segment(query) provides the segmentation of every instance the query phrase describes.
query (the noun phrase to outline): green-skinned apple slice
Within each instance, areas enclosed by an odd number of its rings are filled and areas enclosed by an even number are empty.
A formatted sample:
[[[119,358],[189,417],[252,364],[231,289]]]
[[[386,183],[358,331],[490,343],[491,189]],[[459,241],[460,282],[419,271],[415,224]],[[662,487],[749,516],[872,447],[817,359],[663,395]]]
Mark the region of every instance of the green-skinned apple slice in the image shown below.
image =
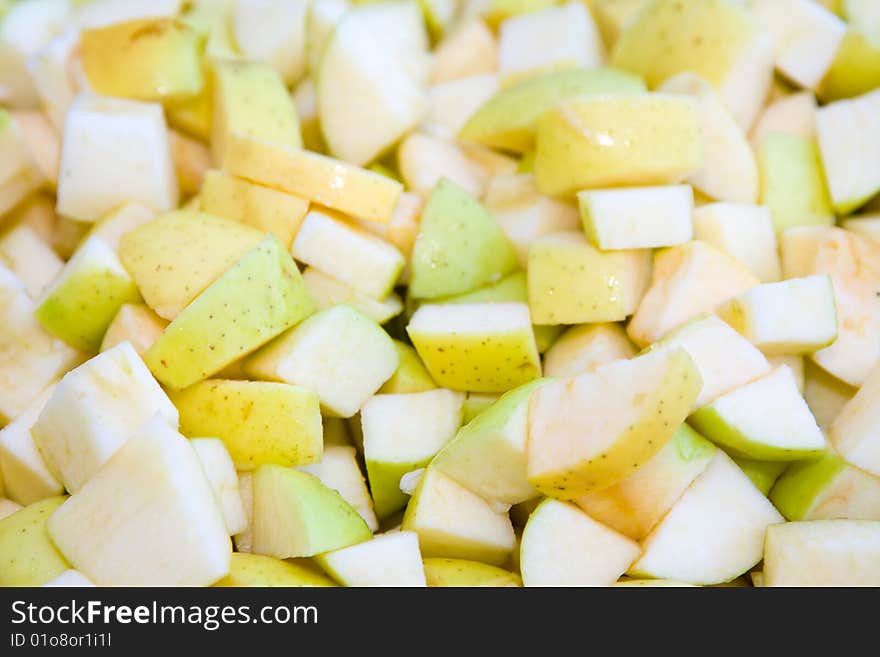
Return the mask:
[[[468,423],[498,400],[501,395],[490,393],[468,393],[462,408],[462,426]]]
[[[424,559],[423,564],[428,587],[522,587],[522,581],[519,575],[504,569],[479,562],[469,560],[436,557]]]
[[[318,555],[314,560],[341,585],[352,587],[426,587],[426,580],[419,547],[418,535],[409,531],[401,531],[380,535],[370,540],[348,547]]]
[[[361,517],[338,493],[322,484],[318,478],[308,473],[275,465],[263,465],[253,474],[253,553],[283,558],[311,556],[369,540],[373,535]]]
[[[526,587],[535,586],[611,586],[639,556],[641,551],[638,544],[598,522],[573,505],[555,500],[548,499],[541,503],[532,513],[523,532],[520,561],[523,583]]]
[[[758,489],[766,496],[770,491],[782,473],[793,464],[789,462],[783,461],[761,461],[737,457],[733,457],[734,462],[740,467]]]
[[[423,467],[453,438],[461,423],[463,394],[444,389],[438,389],[417,393],[373,396],[361,409],[361,423],[363,435],[363,450],[369,482],[377,516],[382,519],[405,507],[409,498],[400,490],[400,480],[403,475]]]
[[[757,119],[751,131],[751,141],[754,149],[758,151],[762,143],[767,136],[774,133],[792,134],[806,138],[814,138],[816,112],[818,103],[814,94],[808,90],[784,95],[778,99],[769,102]]]
[[[535,390],[530,400],[527,456],[529,481],[541,492],[561,499],[574,499],[615,484],[647,462],[666,444],[690,412],[700,390],[701,380],[695,363],[682,348],[663,353],[650,353],[628,360],[617,361],[575,378],[554,381]],[[602,422],[589,422],[587,418],[603,418]]]
[[[268,556],[236,552],[231,557],[229,573],[212,586],[219,587],[331,587],[335,584],[330,578],[310,568],[291,560],[283,560]]]
[[[40,586],[69,569],[70,565],[55,546],[46,529],[48,518],[68,499],[62,495],[45,499],[23,508],[12,514],[0,519],[0,559],[4,565],[0,573],[0,586],[6,587],[25,586]]]
[[[880,37],[872,37],[861,30],[850,27],[841,41],[831,65],[816,93],[826,102],[834,101],[858,96],[868,92],[880,85]]]
[[[849,520],[821,520],[806,522],[794,522],[768,527],[764,555],[764,586],[803,587],[833,586],[837,587],[880,586],[880,577],[876,565],[880,557],[880,522]]]
[[[335,420],[343,427],[342,420],[335,418],[323,418],[324,428],[324,446],[320,462],[300,467],[300,469],[315,475],[328,487],[338,492],[361,516],[371,530],[375,532],[379,528],[372,499],[358,461],[356,448],[347,444],[330,444],[328,427]]]
[[[411,346],[398,340],[393,341],[399,357],[399,364],[393,375],[383,384],[377,393],[384,394],[416,393],[434,389],[437,387],[415,349]]]

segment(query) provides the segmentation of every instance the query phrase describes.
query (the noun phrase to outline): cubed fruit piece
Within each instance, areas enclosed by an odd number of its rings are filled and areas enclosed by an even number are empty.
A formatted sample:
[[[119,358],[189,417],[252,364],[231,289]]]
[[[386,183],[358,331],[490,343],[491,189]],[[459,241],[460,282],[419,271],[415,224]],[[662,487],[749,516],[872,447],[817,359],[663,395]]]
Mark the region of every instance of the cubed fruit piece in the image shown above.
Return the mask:
[[[383,384],[378,393],[387,394],[416,393],[434,389],[437,387],[415,349],[411,346],[395,339],[394,345],[398,352],[399,360],[398,366],[391,378]]]
[[[119,248],[120,259],[126,268],[131,273],[147,304],[162,318],[172,320],[206,288],[263,239],[262,232],[236,222],[205,213],[188,210],[176,210],[159,216],[122,236]]]
[[[859,96],[872,90],[880,85],[880,39],[873,37],[856,28],[850,27],[841,41],[830,67],[817,90],[817,94],[826,102]]]
[[[35,316],[44,328],[77,349],[87,352],[97,352],[107,329],[122,305],[126,303],[136,303],[142,299],[136,285],[111,248],[98,237],[91,237],[81,246],[52,283],[41,295],[37,302]]]
[[[763,282],[773,282],[781,279],[781,268],[775,231],[770,210],[764,206],[733,203],[710,203],[697,208],[693,211],[694,233],[695,239],[709,244],[738,260]]]
[[[815,138],[815,131],[817,102],[814,94],[808,90],[783,96],[777,100],[769,102],[756,121],[751,132],[751,140],[756,153],[760,148],[761,144],[768,135],[775,133],[781,133],[790,134],[809,139]]]
[[[520,173],[496,176],[490,181],[485,194],[484,203],[515,249],[521,266],[526,267],[528,260],[528,251],[531,244],[543,235],[564,231],[577,230],[581,224],[577,208],[572,204],[540,194],[531,173]]]
[[[34,316],[35,306],[28,294],[25,285],[11,271],[0,265],[0,366],[0,424],[6,424],[19,415],[42,390],[84,359],[83,355],[63,341],[46,332]]]
[[[792,521],[833,519],[880,520],[880,479],[850,465],[836,454],[829,452],[820,459],[793,464],[776,482],[770,494],[770,499],[785,517]]]
[[[440,179],[422,213],[419,232],[413,248],[410,294],[417,298],[431,298],[467,292],[493,282],[517,268],[517,255],[501,229],[484,207],[464,190],[449,180]]]
[[[228,143],[222,167],[226,172],[285,192],[303,197],[358,218],[386,224],[392,216],[403,187],[400,183],[385,176],[315,153],[249,137],[232,135]]]
[[[693,189],[688,185],[581,191],[577,194],[584,231],[592,244],[601,250],[639,249],[671,246],[687,242],[693,238],[692,212],[693,208]]]
[[[494,566],[470,560],[433,557],[422,560],[428,587],[522,587],[522,581],[518,574]]]
[[[504,563],[516,546],[516,538],[508,515],[493,508],[487,501],[465,488],[430,466],[424,473],[407,507],[401,527],[403,531],[412,531],[418,534],[421,553],[425,557],[443,557],[467,559],[497,565]]]
[[[236,552],[249,554],[253,552],[253,543],[254,529],[253,516],[254,512],[253,497],[253,471],[240,471],[238,476],[239,480],[239,488],[245,513],[247,524],[246,528],[241,532],[232,538]]]
[[[251,357],[245,364],[245,370],[251,376],[258,379],[280,381],[305,387],[316,392],[326,413],[342,417],[351,417],[392,376],[398,365],[398,356],[392,340],[377,324],[350,306],[339,305],[317,313],[266,346]]]
[[[591,517],[626,536],[639,541],[644,539],[673,506],[692,482],[704,471],[717,449],[687,425],[682,424],[671,439],[661,448],[659,452],[633,473],[608,488],[578,498],[574,501]]]
[[[201,58],[204,36],[182,21],[168,18],[145,18],[122,22],[83,31],[80,41],[80,53],[83,70],[90,86],[94,91],[103,95],[149,101],[170,101],[192,97],[201,92],[204,82],[202,73]]]
[[[3,158],[3,165],[0,169],[0,215],[3,215],[16,206],[30,193],[39,187],[43,179],[36,162],[28,148],[21,126],[6,109],[0,109],[0,152]]]
[[[4,564],[0,572],[0,586],[6,587],[29,586],[41,586],[70,568],[70,566],[51,539],[46,527],[49,518],[67,498],[62,496],[58,496],[45,499],[23,508],[12,514],[0,519],[0,563]]]
[[[723,395],[694,413],[690,421],[697,430],[732,454],[740,457],[770,461],[788,461],[818,457],[828,447],[824,436],[798,389],[793,374],[787,366],[781,366],[760,378]]]
[[[300,469],[317,476],[325,486],[337,491],[362,517],[372,532],[378,530],[378,523],[372,500],[359,464],[356,449],[348,444],[330,444],[328,439],[330,432],[329,426],[334,418],[323,418],[325,443],[321,460],[316,463],[300,467]],[[341,420],[336,420],[344,427]]]
[[[23,223],[14,226],[0,237],[0,264],[5,265],[26,285],[29,296],[36,299],[63,269],[64,262],[56,253],[47,242],[43,240],[32,226]]]
[[[144,360],[162,383],[172,388],[182,389],[208,377],[256,349],[312,313],[314,307],[295,264],[275,235],[268,235],[215,281],[179,314],[145,354]]]
[[[659,87],[659,91],[688,95],[696,100],[702,138],[704,159],[702,167],[687,179],[697,189],[711,198],[721,201],[752,203],[758,199],[758,171],[754,155],[745,133],[728,110],[709,82],[693,73],[685,72],[668,79]]]
[[[437,183],[444,178],[452,182],[474,197],[482,197],[491,175],[488,169],[469,157],[462,146],[442,136],[413,132],[403,139],[397,150],[397,162],[401,177],[407,188],[424,197],[428,197]]]
[[[717,450],[713,459],[643,542],[643,555],[630,569],[628,574],[639,577],[668,578],[695,584],[718,584],[733,580],[759,562],[763,553],[764,537],[769,525],[783,521],[782,517],[742,471],[722,450]]]
[[[850,231],[876,243],[880,244],[880,213],[872,213],[860,214],[843,220],[840,225],[846,230]]]
[[[526,152],[533,146],[537,120],[541,114],[563,100],[592,94],[635,93],[645,91],[644,83],[636,76],[612,69],[596,68],[577,68],[569,70],[552,71],[506,87],[495,95],[474,113],[462,128],[458,136],[463,142],[471,142],[519,153]]]
[[[475,418],[500,398],[500,394],[490,393],[468,393],[462,408],[462,425],[465,425]]]
[[[537,497],[539,493],[527,479],[526,445],[528,432],[527,417],[530,399],[534,390],[545,384],[547,380],[537,380],[518,387],[506,393],[459,430],[452,441],[439,452],[432,462],[432,466],[490,502],[502,505],[512,505]]]
[[[206,175],[199,191],[200,207],[205,212],[237,221],[253,227],[263,232],[273,232],[285,246],[290,246],[308,211],[309,202],[304,198],[259,185],[218,170],[209,170]]]
[[[641,551],[638,544],[598,522],[573,505],[555,500],[548,499],[541,503],[531,514],[522,535],[520,565],[524,586],[611,586],[639,556]]]
[[[675,183],[699,170],[704,160],[697,107],[693,99],[673,94],[641,93],[576,98],[562,102],[540,116],[536,133],[535,174],[538,187],[545,194],[567,196],[585,188],[621,185],[645,185]]]
[[[139,429],[90,481],[64,503],[49,519],[48,528],[51,538],[72,565],[99,586],[195,586],[211,584],[228,573],[231,547],[223,516],[197,456],[190,443],[160,418],[154,418]]]
[[[115,208],[97,220],[88,233],[89,237],[98,236],[115,251],[119,253],[121,240],[124,235],[138,228],[156,217],[155,211],[139,203],[133,202]]]
[[[705,312],[712,312],[726,300],[759,284],[759,280],[742,263],[704,242],[693,241],[683,245],[669,248],[655,254],[651,284],[627,328],[628,335],[637,345],[646,346],[687,321]]]
[[[45,405],[31,431],[35,442],[51,470],[72,494],[82,488],[143,423],[156,416],[176,430],[178,419],[178,412],[129,343],[125,342],[112,349],[94,357],[64,376]]]
[[[378,301],[384,300],[392,290],[405,264],[405,259],[397,248],[385,241],[325,211],[312,210],[306,216],[294,240],[291,251],[294,257]]]
[[[30,56],[27,65],[28,71],[39,101],[52,125],[60,132],[63,128],[67,111],[76,94],[76,83],[70,74],[70,67],[73,63],[80,38],[80,32],[76,30],[66,30],[49,40]],[[58,6],[64,3],[50,3]]]
[[[829,345],[837,338],[837,320],[832,282],[828,275],[816,275],[803,278],[791,279],[782,282],[759,285],[732,299],[718,309],[718,315],[756,346],[764,353],[776,355],[811,353]]]
[[[530,320],[528,306],[522,303],[479,303],[475,304],[428,304],[420,307],[413,316],[406,330],[432,378],[438,385],[455,390],[481,392],[504,392],[540,376],[540,361]]]
[[[157,104],[81,94],[69,109],[64,127],[58,188],[57,211],[79,221],[92,222],[123,203],[137,202],[157,211],[167,211],[177,206],[179,192],[167,130],[161,106]]]
[[[603,324],[587,324],[571,327],[557,339],[544,355],[544,374],[548,377],[570,377],[594,370],[600,366],[621,359],[629,359],[636,355],[636,350],[620,325],[611,323]]]
[[[0,473],[6,496],[17,503],[26,506],[49,497],[60,495],[64,492],[63,486],[48,468],[31,435],[31,429],[53,391],[53,387],[49,387],[42,393],[17,417],[0,431]]]
[[[499,26],[498,59],[499,74],[515,78],[558,67],[581,67],[587,69],[601,66],[604,59],[603,44],[597,28],[588,9],[581,2],[570,2],[521,14],[504,20]]]
[[[95,585],[84,575],[78,571],[73,569],[69,569],[44,584],[43,587],[54,587],[73,588],[94,587]]]
[[[121,306],[107,328],[101,344],[100,351],[106,351],[123,342],[129,341],[137,353],[142,356],[162,333],[169,323],[161,318],[149,308],[142,304],[134,304],[126,303]]]
[[[843,382],[823,370],[807,359],[804,369],[804,396],[820,427],[827,434],[829,428],[842,409],[855,395],[858,389]]]
[[[593,0],[589,5],[607,47],[612,49],[623,30],[637,17],[639,13],[647,4],[647,0]]]
[[[560,232],[541,237],[530,245],[527,268],[529,308],[532,320],[538,325],[571,324],[622,321],[636,311],[647,286],[650,275],[650,250],[601,251],[592,246],[580,232]]]
[[[656,87],[672,75],[691,70],[711,83],[743,129],[748,129],[764,103],[773,75],[773,40],[745,9],[725,0],[659,0],[645,7],[621,33],[615,44],[611,60],[613,66],[644,75],[650,87]]]
[[[306,25],[310,3],[281,0],[239,0],[230,7],[231,31],[235,44],[245,59],[268,62],[281,76],[286,85],[290,86],[298,81],[306,71],[307,36]]]
[[[803,395],[804,391],[805,369],[805,358],[799,355],[770,355],[766,357],[771,368],[775,368],[784,365],[789,367],[794,377],[798,389]]]
[[[275,464],[287,466],[311,463],[320,460],[322,445],[321,419],[317,396],[310,390],[285,384],[248,381],[210,379],[195,384],[182,391],[172,393],[172,399],[180,414],[181,432],[188,436],[216,436],[224,442],[238,470],[251,470],[263,464]]]
[[[842,409],[831,425],[829,433],[831,442],[838,453],[850,463],[880,478],[880,436],[878,418],[880,414],[880,405],[877,400],[880,395],[880,365],[875,367],[856,394]]]
[[[813,89],[817,87],[831,66],[835,54],[845,33],[846,25],[843,20],[816,2],[809,0],[753,0],[749,6],[751,13],[764,28],[772,35],[775,49],[775,63],[777,70],[787,78],[802,87]]]
[[[246,529],[248,522],[244,509],[239,488],[238,476],[229,453],[223,442],[215,438],[194,438],[190,442],[198,457],[215,497],[216,501],[222,512],[227,530],[229,535],[235,535]]]
[[[499,91],[499,83],[497,74],[485,74],[432,85],[428,89],[429,112],[425,120],[429,133],[440,135],[447,135],[453,139],[473,114]]]
[[[794,226],[809,225],[830,225],[834,223],[834,215],[828,195],[828,190],[822,168],[819,151],[813,139],[791,134],[773,133],[766,136],[758,148],[758,162],[761,181],[761,203],[770,209],[775,229],[780,232]]]
[[[305,557],[342,548],[369,540],[372,534],[362,518],[338,493],[322,484],[318,478],[308,473],[275,465],[263,465],[254,473],[253,486],[253,552],[280,558]]]
[[[818,520],[820,521],[786,523],[768,528],[764,552],[764,586],[803,587],[833,586],[838,587],[880,587],[880,571],[876,568],[880,557],[880,522],[849,520]]]
[[[302,144],[295,105],[283,81],[276,71],[268,63],[240,60],[225,60],[212,62],[213,115],[210,141],[215,162],[224,162],[232,135],[256,138],[281,146],[300,148]]]
[[[229,571],[227,575],[215,583],[214,587],[331,587],[335,584],[330,578],[306,566],[291,560],[277,559],[269,556],[237,552],[232,554]]]
[[[767,495],[770,491],[781,474],[792,464],[786,461],[762,461],[733,457],[734,462],[740,467],[762,494]]]
[[[816,126],[819,148],[834,210],[839,214],[847,214],[866,202],[880,190],[880,130],[875,121],[880,105],[880,90],[876,90],[857,97],[828,104],[817,111]]]
[[[323,310],[338,305],[345,304],[354,308],[378,324],[383,324],[403,312],[403,303],[398,295],[392,292],[383,301],[379,301],[347,284],[335,279],[312,267],[308,267],[301,273],[307,290],[310,296],[314,301],[318,310]]]
[[[531,398],[528,419],[527,467],[528,479],[540,492],[563,499],[573,499],[615,484],[647,462],[666,444],[690,412],[701,387],[700,375],[694,362],[682,348],[663,353],[650,353],[628,360],[617,361],[575,378],[551,382],[535,390]],[[602,417],[602,423],[594,423],[588,419]]]
[[[476,16],[467,18],[463,17],[461,22],[440,41],[435,49],[431,77],[434,82],[442,82],[495,71],[497,67],[497,46],[495,36],[483,20]]]
[[[418,393],[373,396],[361,409],[361,423],[363,434],[363,450],[369,482],[377,516],[382,519],[405,507],[409,498],[400,489],[400,478],[409,472],[422,468],[453,438],[461,423],[463,394],[444,389],[437,389]]]
[[[770,365],[764,355],[728,325],[713,315],[703,315],[669,333],[650,347],[649,351],[666,351],[682,348],[690,355],[698,369],[702,382],[702,388],[695,404],[695,408],[701,407],[726,393],[770,372]]]
[[[402,531],[378,536],[372,539],[355,545],[319,555],[314,560],[341,585],[352,587],[426,587],[426,581],[417,534],[409,531]]]

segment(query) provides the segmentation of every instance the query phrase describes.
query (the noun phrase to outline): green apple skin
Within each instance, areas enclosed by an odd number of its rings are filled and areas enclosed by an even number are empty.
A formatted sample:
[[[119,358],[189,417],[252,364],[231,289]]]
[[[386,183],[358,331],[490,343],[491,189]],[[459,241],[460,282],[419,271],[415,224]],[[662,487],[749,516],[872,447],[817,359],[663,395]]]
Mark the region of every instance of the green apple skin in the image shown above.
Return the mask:
[[[268,556],[236,552],[232,554],[229,574],[214,584],[213,587],[334,587],[335,583],[323,574],[293,560],[283,560]]]
[[[769,493],[779,478],[787,468],[792,467],[790,463],[785,461],[762,461],[737,457],[732,457],[734,461],[752,481],[759,490],[765,495]]]
[[[46,525],[49,517],[67,499],[64,495],[46,499],[28,506],[7,517],[0,520],[0,563],[4,564],[0,572],[0,586],[5,587],[30,586],[39,586],[49,581],[71,567],[55,546],[50,537]]]
[[[858,30],[850,28],[847,32],[836,53],[830,69],[826,74],[817,92],[819,96],[825,103],[858,96],[868,92],[880,85],[880,44]]]
[[[394,340],[394,345],[398,352],[399,358],[399,365],[392,377],[382,385],[377,394],[397,394],[416,393],[434,389],[437,387],[415,350],[412,346],[398,340]]]
[[[435,557],[424,559],[423,563],[428,587],[522,587],[522,581],[519,575],[495,566],[475,561],[460,559]]]

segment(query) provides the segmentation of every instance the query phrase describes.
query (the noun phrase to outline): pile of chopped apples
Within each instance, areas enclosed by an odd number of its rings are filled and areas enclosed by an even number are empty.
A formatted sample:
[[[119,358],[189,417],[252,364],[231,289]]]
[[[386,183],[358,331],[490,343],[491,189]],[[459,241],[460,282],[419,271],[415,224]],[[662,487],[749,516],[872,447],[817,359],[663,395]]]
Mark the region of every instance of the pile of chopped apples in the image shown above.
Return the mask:
[[[0,8],[0,586],[179,585],[260,586],[483,586],[880,585],[880,3],[875,0],[402,0],[352,3],[348,0],[6,0]]]

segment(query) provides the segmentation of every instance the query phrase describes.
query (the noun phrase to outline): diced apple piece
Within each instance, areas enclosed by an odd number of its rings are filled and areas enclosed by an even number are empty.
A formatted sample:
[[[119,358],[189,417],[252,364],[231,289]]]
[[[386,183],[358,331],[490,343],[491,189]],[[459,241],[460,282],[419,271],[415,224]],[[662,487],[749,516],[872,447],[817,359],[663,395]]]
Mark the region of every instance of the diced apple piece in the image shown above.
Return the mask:
[[[246,371],[257,378],[282,381],[304,386],[315,391],[320,396],[322,407],[329,413],[343,417],[350,417],[391,377],[398,365],[398,357],[392,341],[374,322],[350,306],[339,305],[320,312],[268,345],[252,357],[246,364]]]
[[[49,519],[48,530],[52,539],[71,564],[99,586],[194,586],[211,584],[225,575],[229,569],[231,546],[222,514],[192,445],[162,419],[154,418],[138,430],[88,483],[64,503]]]
[[[536,133],[535,172],[538,187],[542,192],[553,195],[566,196],[585,188],[621,185],[652,185],[678,182],[699,170],[704,161],[697,107],[693,99],[673,94],[643,93],[584,97],[564,101],[540,116]]]
[[[746,131],[763,105],[772,80],[774,55],[772,38],[760,26],[745,8],[723,0],[660,0],[649,5],[623,30],[615,44],[611,62],[613,66],[643,74],[649,85],[654,88],[672,75],[685,71],[692,71],[712,84],[742,128]]]
[[[764,586],[798,586],[813,587],[830,586],[839,587],[880,586],[880,575],[876,567],[880,554],[880,522],[849,520],[818,520],[820,521],[787,523],[768,528],[764,554]]]
[[[79,221],[92,222],[123,203],[137,202],[157,211],[167,211],[177,206],[179,192],[167,130],[161,106],[157,104],[83,94],[78,97],[69,110],[64,127],[58,188],[57,212]]]
[[[234,536],[247,528],[248,520],[245,513],[239,487],[238,477],[230,455],[222,441],[215,438],[194,438],[190,442],[200,461],[215,497],[217,503],[222,511],[228,534]]]
[[[831,425],[829,433],[831,442],[838,453],[850,463],[880,478],[880,432],[878,432],[878,415],[880,411],[877,401],[880,394],[880,366],[875,366],[855,395],[841,410]]]
[[[520,561],[524,586],[611,586],[638,557],[641,551],[637,543],[601,524],[573,505],[555,500],[545,500],[533,512],[523,532]]]
[[[710,203],[695,209],[693,213],[694,231],[695,239],[708,243],[739,261],[763,282],[773,282],[781,279],[781,268],[774,225],[769,209],[763,206],[733,203]]]
[[[6,587],[27,586],[40,586],[68,570],[70,566],[51,539],[46,527],[49,517],[66,501],[66,497],[59,496],[42,500],[0,519],[0,561],[5,565],[0,572],[0,586]]]
[[[621,359],[629,359],[636,355],[636,350],[620,326],[612,323],[604,324],[587,324],[572,327],[560,336],[544,355],[544,374],[548,377],[570,377],[594,370],[600,366]]]
[[[603,252],[590,245],[581,232],[561,232],[544,236],[533,242],[529,250],[528,279],[528,299],[532,320],[537,324],[572,324],[617,321],[622,320],[635,312],[647,287],[650,269],[650,250],[628,250]]]
[[[84,575],[77,570],[69,569],[42,585],[46,587],[81,588],[86,587],[94,587],[95,585]]]
[[[425,197],[429,196],[440,180],[447,179],[456,184],[474,197],[481,197],[490,177],[490,172],[484,167],[470,158],[461,146],[447,139],[418,132],[414,132],[402,140],[397,154],[398,166],[402,177],[408,188]]]
[[[473,113],[498,92],[498,76],[493,74],[485,74],[436,84],[427,88],[429,109],[425,122],[426,129],[433,134],[446,134],[452,140]]]
[[[809,0],[753,0],[748,7],[760,24],[773,35],[776,68],[787,78],[805,88],[814,89],[819,85],[829,68],[846,30],[845,24],[840,18],[817,3]]]
[[[767,360],[771,367],[774,368],[785,365],[790,369],[795,380],[798,389],[803,395],[804,391],[805,369],[805,358],[799,355],[768,355]]]
[[[732,458],[736,464],[740,467],[762,494],[767,495],[773,487],[776,481],[785,470],[792,464],[786,461],[763,461],[741,458],[733,456]]]
[[[469,560],[444,558],[435,557],[422,560],[428,587],[522,587],[521,578],[516,574],[491,565]]]
[[[127,304],[122,305],[108,327],[101,344],[100,351],[107,351],[119,344],[126,341],[130,342],[137,353],[142,356],[162,333],[167,326],[167,322],[159,317],[144,304]]]
[[[309,3],[297,0],[235,0],[231,13],[231,31],[236,45],[246,59],[269,63],[281,76],[287,86],[294,84],[303,76],[306,70],[307,35],[306,26]]]
[[[145,361],[159,380],[169,387],[181,389],[208,377],[256,349],[312,313],[314,308],[294,262],[274,235],[268,235],[215,281],[179,314],[145,354]]]
[[[554,381],[535,390],[530,400],[527,453],[529,481],[540,491],[561,499],[573,499],[613,485],[639,468],[661,450],[690,412],[701,388],[700,375],[694,362],[683,348],[667,352],[646,354],[629,360],[617,361],[575,378]],[[602,423],[589,422],[590,417],[603,417]]]
[[[22,139],[45,186],[54,190],[57,186],[59,172],[61,145],[60,134],[53,126],[42,111],[20,111],[13,112],[13,117],[20,131]]]
[[[841,227],[848,231],[855,233],[880,245],[880,214],[872,213],[868,214],[861,214],[842,220]]]
[[[325,444],[320,462],[300,467],[300,469],[317,476],[325,486],[337,491],[362,517],[372,532],[378,530],[378,523],[372,500],[358,462],[355,448],[345,444],[328,444],[328,425],[333,418],[324,418],[324,440]]]
[[[779,133],[791,134],[807,139],[813,139],[815,135],[816,116],[817,104],[815,96],[810,91],[804,91],[786,96],[767,105],[752,128],[751,138],[754,149],[758,151],[764,139],[770,134]]]
[[[828,102],[858,96],[868,92],[880,85],[880,37],[872,36],[857,28],[850,27],[841,41],[831,65],[817,91],[822,100]]]
[[[402,184],[389,178],[322,155],[252,138],[233,136],[229,141],[222,165],[223,170],[252,181],[312,200],[352,216],[386,224],[392,216],[402,189]]]
[[[261,231],[274,233],[286,246],[290,246],[308,211],[309,203],[304,198],[252,183],[246,180],[215,170],[207,171],[199,192],[200,206],[204,212],[234,220],[251,226]]]
[[[99,237],[118,254],[120,250],[120,243],[123,236],[156,218],[156,212],[140,203],[127,203],[112,210],[95,222],[87,234],[91,237]]]
[[[51,386],[34,400],[32,404],[0,431],[0,472],[6,496],[17,503],[26,506],[47,498],[59,495],[64,492],[64,487],[48,468],[31,435],[31,430],[53,391]]]
[[[497,46],[494,34],[481,19],[475,17],[468,20],[464,20],[440,42],[434,52],[434,60],[432,68],[432,80],[437,83],[482,74],[495,72],[497,65]]]
[[[628,335],[637,345],[644,346],[653,342],[665,334],[700,314],[713,311],[725,301],[759,284],[759,280],[742,263],[704,242],[693,241],[686,244],[666,249],[655,254],[651,285],[644,296],[627,328]]]
[[[263,464],[276,464],[286,466],[312,463],[320,459],[322,447],[321,421],[317,396],[312,391],[291,385],[264,382],[209,379],[172,394],[172,399],[180,413],[181,432],[188,436],[216,436],[224,442],[238,470],[251,470]]]
[[[392,245],[326,212],[312,210],[306,216],[294,240],[291,251],[295,258],[331,276],[337,280],[379,301],[384,300],[390,293],[405,263],[403,255]]]
[[[29,224],[18,224],[0,237],[0,264],[6,265],[26,285],[29,296],[36,299],[58,274],[63,269],[64,263],[51,247],[46,243]]]
[[[522,303],[429,304],[420,307],[410,321],[407,331],[419,355],[437,385],[455,390],[481,392],[503,392],[534,379],[540,375],[540,363],[527,305]]]
[[[244,553],[249,554],[253,552],[253,539],[254,531],[253,516],[254,512],[253,497],[253,471],[239,472],[239,488],[247,523],[246,529],[233,537],[233,541],[235,549],[238,553]]]
[[[322,484],[318,478],[308,473],[275,465],[262,465],[254,474],[253,553],[285,558],[313,556],[317,554],[350,546],[370,539],[372,534],[362,518],[338,493]]]
[[[306,288],[310,296],[314,300],[318,310],[323,310],[341,304],[348,304],[380,325],[403,312],[403,303],[398,295],[393,293],[389,294],[384,301],[379,301],[355,289],[349,285],[333,278],[312,267],[308,267],[302,274]]]
[[[186,23],[171,18],[143,18],[85,30],[80,39],[80,55],[83,69],[92,90],[102,95],[148,101],[170,101],[192,97],[200,93],[204,84],[201,62],[201,51],[204,37]]]
[[[142,424],[157,415],[170,426],[176,429],[178,422],[178,412],[154,379],[129,342],[124,342],[110,350],[96,356],[64,376],[46,403],[31,431],[35,443],[52,471],[70,492],[75,493],[89,481]]]
[[[661,448],[659,452],[633,473],[611,486],[576,499],[575,503],[583,509],[588,515],[618,532],[635,540],[643,540],[673,506],[694,480],[704,471],[716,452],[716,448],[687,425],[683,423],[670,440]]]
[[[717,584],[730,581],[747,571],[761,560],[765,534],[770,526],[784,521],[782,517],[742,471],[721,450],[717,450],[714,457],[700,476],[692,483],[673,507],[643,542],[643,555],[628,571],[631,576],[673,579],[694,584]]]
[[[845,405],[856,393],[858,389],[848,385],[832,376],[810,361],[805,361],[804,396],[820,427],[827,433],[830,426]]]
[[[335,584],[330,578],[306,566],[291,560],[277,559],[269,556],[237,552],[232,554],[228,575],[214,584],[215,587],[331,587]]]
[[[302,143],[296,109],[283,81],[276,71],[266,63],[236,60],[213,62],[212,86],[213,90],[213,113],[211,136],[212,151],[216,163],[225,162],[229,143],[233,136],[264,140],[280,147],[300,148]]]
[[[323,569],[331,575],[342,585],[353,587],[427,587],[419,546],[418,535],[408,530],[378,536],[368,541],[320,555],[316,559]]]
[[[0,107],[0,154],[3,160],[0,170],[0,216],[15,207],[29,194],[40,186],[43,177],[26,143],[24,135],[18,123],[9,112]]]
[[[514,548],[516,540],[508,515],[497,511],[486,501],[474,493],[461,486],[437,470],[429,467],[423,475],[407,507],[402,524],[402,530],[418,533],[421,553],[425,557],[443,557],[468,559],[495,565],[504,563]]]
[[[43,109],[56,130],[62,133],[67,112],[77,93],[77,82],[71,69],[80,38],[80,32],[75,29],[67,29],[49,40],[28,58],[27,66],[33,86]]]
[[[393,394],[416,393],[434,389],[437,387],[415,349],[409,345],[394,339],[394,344],[399,356],[399,364],[397,369],[390,379],[383,384],[377,393],[384,394]]]
[[[503,21],[499,28],[498,59],[499,73],[503,76],[520,76],[556,67],[573,67],[594,68],[602,65],[604,57],[602,41],[597,28],[587,8],[581,2],[569,2],[560,5],[518,15]]]
[[[436,389],[418,393],[373,396],[361,409],[361,423],[363,434],[363,450],[369,482],[377,517],[385,518],[406,506],[409,497],[400,490],[400,478],[409,472],[422,468],[454,437],[461,423],[463,394],[443,389]]]
[[[306,44],[308,63],[308,69],[312,76],[306,80],[312,80],[320,68],[320,63],[328,42],[342,18],[351,8],[350,0],[315,0],[308,4],[306,24]]]
[[[690,241],[693,237],[692,213],[693,209],[693,190],[688,184],[662,187],[636,187],[623,189],[587,190],[577,193],[584,231],[593,245],[602,250],[636,249],[672,246]]]
[[[880,132],[875,121],[880,103],[880,89],[854,98],[835,102],[818,109],[816,119],[816,125],[819,148],[834,210],[840,214],[847,214],[867,201],[880,190]]]

